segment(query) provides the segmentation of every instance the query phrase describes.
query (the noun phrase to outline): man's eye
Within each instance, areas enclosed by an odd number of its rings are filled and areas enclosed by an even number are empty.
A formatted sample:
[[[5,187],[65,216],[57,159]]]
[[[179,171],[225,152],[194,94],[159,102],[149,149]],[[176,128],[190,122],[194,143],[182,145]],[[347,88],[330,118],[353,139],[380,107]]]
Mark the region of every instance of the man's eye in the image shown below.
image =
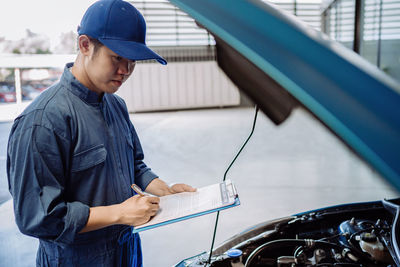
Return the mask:
[[[123,58],[119,56],[115,56],[117,57],[114,57],[116,61],[121,61],[122,59]]]

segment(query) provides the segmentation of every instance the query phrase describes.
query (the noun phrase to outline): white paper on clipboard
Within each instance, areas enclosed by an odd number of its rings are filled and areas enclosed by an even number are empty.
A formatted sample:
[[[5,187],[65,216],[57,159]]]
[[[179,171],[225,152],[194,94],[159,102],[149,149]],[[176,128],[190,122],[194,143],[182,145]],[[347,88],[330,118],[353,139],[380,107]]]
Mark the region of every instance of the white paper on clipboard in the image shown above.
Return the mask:
[[[134,227],[133,233],[151,229],[157,227],[168,224],[192,218],[240,205],[239,198],[235,187],[231,180],[228,179],[224,182],[219,183],[199,188],[198,188],[196,192],[184,192],[160,197],[160,208],[157,214],[148,222],[142,225]]]

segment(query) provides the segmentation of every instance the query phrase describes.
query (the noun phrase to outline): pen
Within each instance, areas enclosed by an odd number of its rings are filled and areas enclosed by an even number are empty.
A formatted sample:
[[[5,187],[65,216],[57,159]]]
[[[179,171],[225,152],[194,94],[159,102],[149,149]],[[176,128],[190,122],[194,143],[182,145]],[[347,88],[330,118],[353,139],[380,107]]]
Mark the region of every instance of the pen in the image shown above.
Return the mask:
[[[145,196],[145,195],[141,189],[135,184],[132,184],[131,187],[135,192],[141,196]]]

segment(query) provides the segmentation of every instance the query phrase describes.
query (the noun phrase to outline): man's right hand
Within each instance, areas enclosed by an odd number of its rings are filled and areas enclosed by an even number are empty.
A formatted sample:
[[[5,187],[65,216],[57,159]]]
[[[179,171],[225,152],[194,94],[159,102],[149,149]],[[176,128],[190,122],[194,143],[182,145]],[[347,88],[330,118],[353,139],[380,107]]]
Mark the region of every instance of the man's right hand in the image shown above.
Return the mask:
[[[123,224],[133,226],[137,226],[145,223],[150,220],[150,218],[156,214],[159,208],[159,203],[160,199],[158,197],[150,196],[144,196],[136,195],[119,204],[106,206],[91,207],[87,223],[80,233],[92,231],[116,224]]]
[[[149,221],[151,217],[155,215],[159,208],[159,201],[160,201],[159,197],[151,196],[145,196],[135,195],[118,205],[119,218],[120,224],[130,225],[133,226],[137,226],[145,223]]]

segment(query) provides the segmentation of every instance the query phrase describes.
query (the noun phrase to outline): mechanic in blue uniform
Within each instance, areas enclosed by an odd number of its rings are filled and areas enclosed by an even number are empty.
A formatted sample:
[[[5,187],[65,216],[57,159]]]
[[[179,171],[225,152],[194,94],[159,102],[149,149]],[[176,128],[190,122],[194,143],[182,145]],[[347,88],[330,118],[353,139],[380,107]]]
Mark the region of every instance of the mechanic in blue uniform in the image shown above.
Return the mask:
[[[190,185],[176,184],[170,187],[146,166],[142,149],[123,100],[114,94],[131,74],[138,60],[154,59],[165,65],[165,60],[147,47],[145,43],[145,22],[142,16],[130,3],[119,0],[102,0],[93,4],[86,12],[78,29],[79,53],[74,63],[67,64],[60,81],[42,93],[15,121],[9,138],[7,158],[7,171],[9,186],[13,199],[16,223],[22,233],[39,238],[39,246],[37,254],[37,266],[143,266],[139,234],[132,234],[132,227],[145,223],[156,213],[159,207],[159,196],[186,191],[196,191]],[[154,196],[135,195],[130,186],[134,183]]]

